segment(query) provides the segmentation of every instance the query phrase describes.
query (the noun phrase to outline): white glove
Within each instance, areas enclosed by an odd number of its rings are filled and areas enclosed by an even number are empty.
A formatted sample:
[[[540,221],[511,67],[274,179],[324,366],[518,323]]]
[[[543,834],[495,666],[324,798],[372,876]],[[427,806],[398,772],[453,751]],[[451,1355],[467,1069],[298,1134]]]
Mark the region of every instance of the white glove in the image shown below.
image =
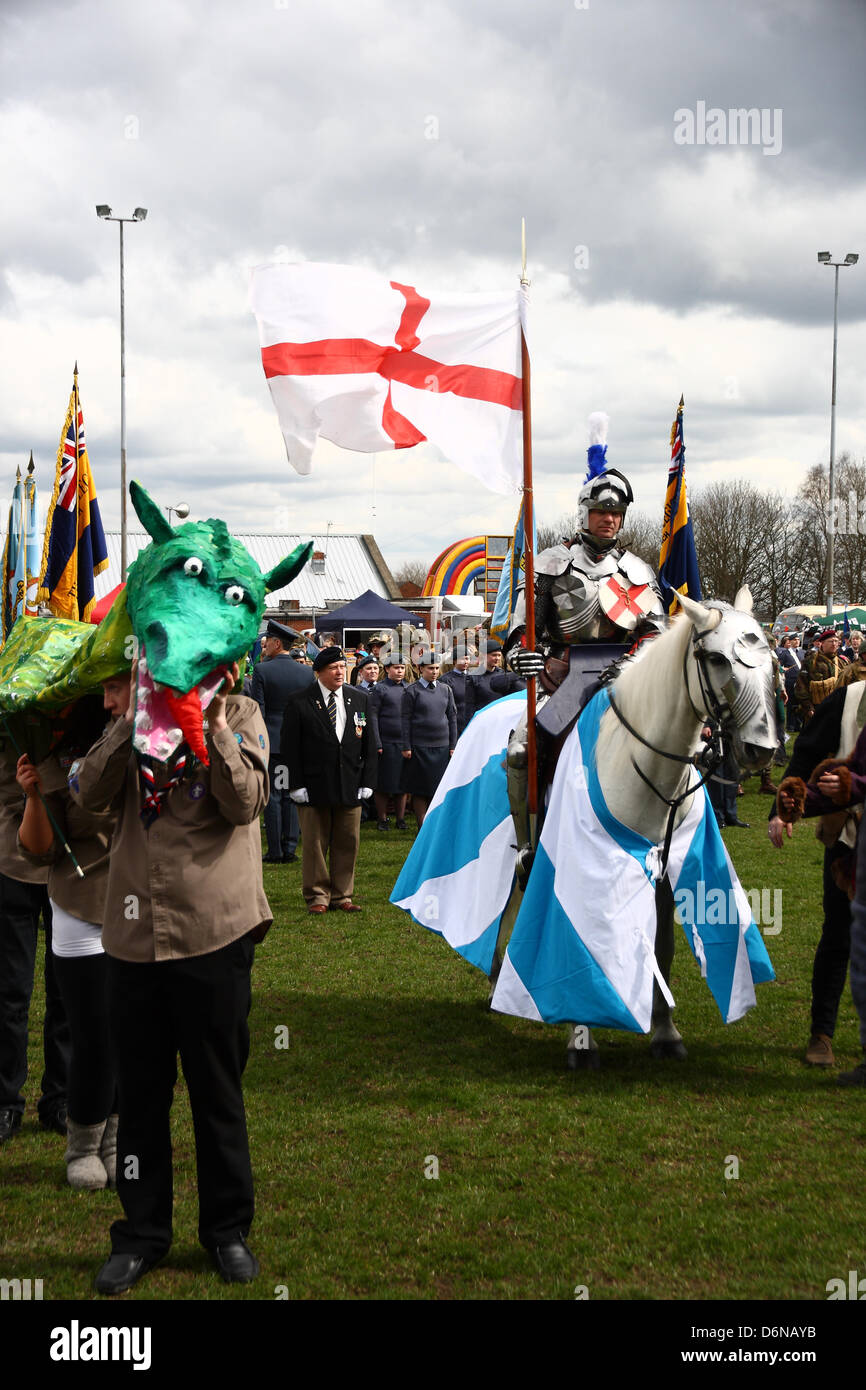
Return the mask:
[[[290,792],[290,799],[297,804],[309,804],[309,796],[307,788],[300,788]]]
[[[358,800],[361,801],[369,799],[373,794],[373,788],[363,787],[359,789],[358,796]]]
[[[534,650],[521,648],[511,655],[510,662],[512,667],[522,678],[526,679],[538,676],[544,669],[544,658]]]

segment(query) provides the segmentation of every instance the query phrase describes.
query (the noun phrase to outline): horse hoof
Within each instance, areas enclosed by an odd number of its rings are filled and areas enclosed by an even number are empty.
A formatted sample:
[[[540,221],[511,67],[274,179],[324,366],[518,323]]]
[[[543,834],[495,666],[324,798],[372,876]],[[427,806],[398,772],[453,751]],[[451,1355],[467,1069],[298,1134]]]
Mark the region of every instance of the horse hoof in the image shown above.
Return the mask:
[[[567,1053],[567,1066],[570,1071],[599,1071],[601,1067],[600,1055],[597,1049],[575,1048],[568,1048]]]
[[[688,1056],[687,1050],[681,1038],[672,1040],[657,1040],[652,1042],[650,1046],[651,1056],[657,1060],[666,1059],[685,1060]]]

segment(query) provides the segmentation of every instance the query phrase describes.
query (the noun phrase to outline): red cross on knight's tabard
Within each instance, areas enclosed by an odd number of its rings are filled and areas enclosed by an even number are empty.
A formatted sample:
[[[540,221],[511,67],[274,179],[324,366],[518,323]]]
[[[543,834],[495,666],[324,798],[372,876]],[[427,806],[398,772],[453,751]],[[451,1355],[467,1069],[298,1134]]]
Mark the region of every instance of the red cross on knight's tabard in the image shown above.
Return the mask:
[[[614,602],[612,606],[606,610],[606,616],[612,621],[617,621],[622,614],[627,611],[639,617],[645,617],[646,610],[634,601],[637,596],[645,593],[647,584],[634,584],[625,589],[615,577],[611,575],[607,581],[607,587],[609,591],[615,591],[619,596]]]
[[[416,331],[431,302],[411,287],[391,281],[390,286],[404,296],[405,304],[395,337],[396,347],[385,347],[365,339],[327,339],[302,343],[279,343],[262,348],[262,361],[266,377],[359,374],[378,374],[389,383],[381,425],[397,448],[408,448],[425,441],[427,437],[392,405],[390,382],[395,381],[420,389],[432,390],[501,405],[517,411],[522,410],[522,381],[518,376],[503,371],[464,364],[448,365],[414,352],[420,341]]]

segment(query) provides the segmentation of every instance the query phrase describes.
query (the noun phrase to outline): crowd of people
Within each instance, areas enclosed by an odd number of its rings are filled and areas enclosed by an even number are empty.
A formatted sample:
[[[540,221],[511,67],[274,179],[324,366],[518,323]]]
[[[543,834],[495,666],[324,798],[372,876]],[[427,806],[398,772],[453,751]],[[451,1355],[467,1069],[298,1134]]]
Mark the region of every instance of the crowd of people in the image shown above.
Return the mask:
[[[95,1277],[98,1292],[116,1295],[134,1286],[168,1251],[172,1238],[172,1165],[169,1117],[179,1054],[190,1097],[196,1141],[200,1239],[225,1281],[249,1282],[259,1266],[247,1243],[255,1203],[241,1081],[249,1048],[250,979],[254,948],[272,923],[259,864],[302,863],[300,891],[310,914],[361,911],[353,896],[362,809],[375,802],[379,830],[389,829],[391,809],[403,830],[409,798],[419,826],[462,730],[477,708],[524,683],[502,669],[501,651],[491,652],[483,676],[467,669],[478,661],[471,646],[443,676],[437,652],[416,650],[415,665],[388,654],[386,634],[377,634],[353,660],[329,637],[314,654],[291,628],[267,622],[245,678],[235,665],[207,710],[204,757],[183,756],[160,765],[135,750],[136,669],[127,666],[102,683],[102,697],[86,696],[55,726],[50,753],[31,761],[8,730],[0,739],[0,1145],[14,1139],[24,1116],[29,1012],[40,923],[45,935],[44,1071],[37,1114],[43,1128],[64,1135],[67,1181],[75,1190],[117,1189],[123,1215],[111,1227],[111,1253]],[[268,848],[262,857],[260,817]]]
[[[116,1187],[124,1213],[111,1229],[111,1254],[97,1275],[96,1288],[107,1295],[130,1289],[168,1251],[172,1237],[172,1167],[169,1115],[179,1053],[190,1095],[196,1139],[200,1238],[224,1280],[248,1283],[259,1271],[247,1241],[255,1205],[241,1081],[249,1047],[250,975],[254,950],[272,922],[259,864],[301,864],[300,891],[309,914],[362,911],[353,898],[362,814],[375,815],[378,831],[405,830],[409,805],[419,828],[463,730],[479,708],[525,687],[530,662],[506,670],[500,646],[485,633],[484,671],[470,644],[444,670],[440,655],[428,645],[408,661],[381,633],[352,655],[329,639],[314,654],[292,629],[270,620],[244,682],[236,666],[208,709],[207,760],[146,769],[133,748],[135,671],[121,670],[103,684],[103,697],[80,700],[46,758],[33,763],[7,735],[0,740],[0,1143],[11,1140],[21,1126],[27,1065],[27,1022],[40,918],[45,932],[44,1071],[37,1114],[43,1127],[65,1135],[67,1181],[78,1190]],[[785,729],[800,734],[769,816],[769,839],[781,847],[802,812],[824,815],[824,919],[813,970],[811,1032],[805,1060],[814,1066],[833,1066],[832,1041],[851,950],[853,860],[857,814],[849,806],[866,786],[866,706],[861,634],[825,630],[773,640],[780,720],[779,760],[785,762]],[[721,824],[736,825],[737,768],[728,760],[708,787]],[[851,986],[862,998],[866,1050],[866,950],[856,937]],[[856,743],[851,769],[815,767]],[[866,935],[866,861],[861,866],[864,903],[853,911]],[[866,1061],[847,1078],[866,1084]],[[261,856],[260,816],[268,849]]]

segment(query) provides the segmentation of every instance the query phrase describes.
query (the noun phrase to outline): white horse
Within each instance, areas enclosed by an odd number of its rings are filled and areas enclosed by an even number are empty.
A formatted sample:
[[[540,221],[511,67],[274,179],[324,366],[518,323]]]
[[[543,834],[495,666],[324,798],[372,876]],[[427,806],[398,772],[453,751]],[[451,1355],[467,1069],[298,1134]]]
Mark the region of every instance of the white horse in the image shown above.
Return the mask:
[[[688,790],[697,755],[705,746],[701,734],[709,719],[719,722],[723,737],[732,740],[735,759],[744,770],[756,770],[769,764],[778,742],[771,652],[762,629],[752,616],[752,597],[747,587],[738,592],[733,607],[720,601],[705,605],[681,596],[682,614],[661,637],[644,643],[638,655],[625,665],[611,688],[611,706],[601,720],[596,748],[599,781],[608,809],[619,822],[661,847],[688,812],[694,792]],[[668,984],[674,948],[674,905],[671,887],[663,874],[656,888],[657,923],[655,953],[662,977]],[[651,1055],[684,1058],[687,1052],[671,1016],[671,1008],[656,984],[653,997]],[[598,1048],[588,1028],[575,1023],[568,1041],[568,1066],[598,1068]],[[518,890],[504,915],[494,972],[500,960],[519,904]]]

